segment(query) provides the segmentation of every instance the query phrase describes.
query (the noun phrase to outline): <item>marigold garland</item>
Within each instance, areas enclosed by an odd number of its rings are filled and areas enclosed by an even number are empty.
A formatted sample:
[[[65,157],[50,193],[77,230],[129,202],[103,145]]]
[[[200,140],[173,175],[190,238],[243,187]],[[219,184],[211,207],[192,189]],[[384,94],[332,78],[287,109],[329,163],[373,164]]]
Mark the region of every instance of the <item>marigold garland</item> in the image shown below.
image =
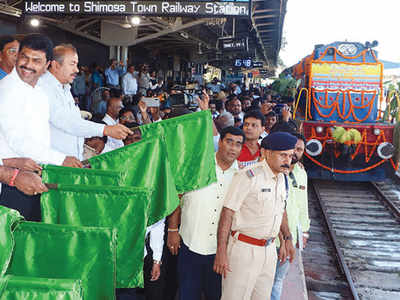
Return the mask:
[[[364,146],[364,155],[365,163],[368,163],[371,159],[376,150],[376,149],[381,142],[387,142],[383,129],[380,133],[375,142],[367,142],[367,129],[364,129],[362,133],[362,138],[360,142],[357,146],[354,152],[351,156],[351,160],[354,160],[359,153],[361,146]],[[316,139],[320,141],[322,145],[322,153],[324,150],[327,142],[333,140],[330,130],[326,130],[325,136],[321,137],[317,136],[314,126],[311,129],[311,135],[308,139]],[[388,160],[381,160],[381,161],[365,168],[358,170],[342,170],[334,169],[333,172],[346,174],[357,173],[365,172],[378,166]],[[305,152],[305,155],[313,162],[319,166],[323,168],[329,170],[333,169],[331,168],[325,165],[313,158]],[[334,154],[335,158],[338,158],[340,154],[336,147],[336,142],[334,145]],[[394,169],[397,170],[398,166],[394,162],[392,158],[389,161]],[[354,143],[350,141],[345,144],[350,145]],[[368,151],[368,147],[372,147],[370,152]]]

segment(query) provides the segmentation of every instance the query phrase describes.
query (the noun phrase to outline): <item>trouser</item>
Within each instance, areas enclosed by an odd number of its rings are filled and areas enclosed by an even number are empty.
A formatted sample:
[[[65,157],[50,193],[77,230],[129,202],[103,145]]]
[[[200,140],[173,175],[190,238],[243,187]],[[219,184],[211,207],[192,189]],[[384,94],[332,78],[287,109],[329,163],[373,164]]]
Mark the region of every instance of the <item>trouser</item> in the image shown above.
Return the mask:
[[[275,241],[266,247],[252,245],[238,240],[230,235],[228,246],[228,262],[231,272],[228,272],[227,277],[222,279],[222,295],[221,300],[265,300],[270,298],[276,265],[277,258]]]
[[[164,298],[165,278],[165,274],[164,265],[161,265],[161,271],[159,279],[155,281],[151,281],[151,275],[153,264],[153,259],[152,255],[147,255],[144,261],[144,289],[145,299],[148,300],[163,300]]]
[[[290,267],[290,263],[288,259],[282,264],[281,263],[277,262],[275,274],[274,281],[271,294],[271,300],[279,300],[281,297],[283,285],[284,280],[288,272]],[[277,252],[279,255],[279,248],[277,248]]]
[[[134,288],[124,288],[116,290],[117,300],[136,300],[143,299],[142,295],[144,291],[144,299],[149,300],[163,300],[164,298],[165,272],[161,264],[161,273],[159,279],[155,281],[150,281],[153,264],[153,259],[151,253],[144,258],[143,274],[144,276],[144,289]]]
[[[9,186],[5,184],[2,184],[0,198],[0,205],[19,211],[22,216],[24,216],[25,220],[30,221],[40,221],[41,219],[40,199],[40,195],[32,196],[27,195],[13,187]]]
[[[219,300],[221,296],[221,276],[213,271],[213,267],[215,255],[201,255],[192,251],[182,242],[181,247],[179,250],[178,262],[179,278],[179,300],[200,300],[203,291],[207,300]]]
[[[167,246],[167,243],[165,239],[163,253],[163,264],[165,272],[165,279],[164,300],[175,300],[178,287],[178,275],[177,260],[177,256],[171,254]],[[164,238],[166,239],[167,233]],[[167,231],[167,225],[166,228]]]
[[[119,288],[121,289],[116,289],[116,299],[119,300],[139,300],[137,293],[137,289],[135,288]]]

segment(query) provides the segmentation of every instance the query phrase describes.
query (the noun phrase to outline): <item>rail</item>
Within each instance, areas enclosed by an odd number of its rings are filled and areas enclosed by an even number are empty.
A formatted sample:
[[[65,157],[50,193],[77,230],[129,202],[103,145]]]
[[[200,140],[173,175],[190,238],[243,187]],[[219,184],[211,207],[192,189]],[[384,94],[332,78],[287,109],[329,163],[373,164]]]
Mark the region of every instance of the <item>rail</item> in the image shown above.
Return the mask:
[[[371,184],[378,195],[380,200],[384,203],[385,206],[389,208],[389,209],[395,217],[396,219],[400,221],[400,211],[399,207],[390,200],[377,185],[376,183],[372,182],[371,183]]]
[[[356,289],[354,282],[349,269],[345,261],[344,256],[340,248],[337,237],[333,228],[333,226],[329,218],[326,207],[321,198],[319,190],[314,180],[311,180],[311,185],[314,192],[318,201],[317,201],[320,207],[323,214],[323,218],[328,230],[330,240],[331,240],[335,250],[338,262],[344,274],[350,289],[352,298],[355,300],[360,300],[359,296]]]

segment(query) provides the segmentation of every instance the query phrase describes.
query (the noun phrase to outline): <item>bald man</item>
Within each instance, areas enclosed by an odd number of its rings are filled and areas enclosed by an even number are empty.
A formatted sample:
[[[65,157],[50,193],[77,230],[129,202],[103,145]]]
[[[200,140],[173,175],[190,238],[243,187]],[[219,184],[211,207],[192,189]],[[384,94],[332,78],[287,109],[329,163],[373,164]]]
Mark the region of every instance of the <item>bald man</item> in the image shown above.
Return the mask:
[[[129,129],[120,124],[109,126],[81,119],[80,109],[75,104],[70,89],[70,85],[75,78],[78,72],[78,56],[76,48],[70,44],[62,44],[57,46],[53,50],[53,59],[50,64],[50,70],[39,79],[39,84],[45,87],[45,90],[49,99],[50,111],[50,123],[51,143],[53,148],[65,154],[77,157],[81,160],[83,159],[83,152],[84,138],[88,138],[96,136],[109,136],[120,139],[124,139],[127,135],[131,133]],[[79,162],[76,167],[82,167]]]

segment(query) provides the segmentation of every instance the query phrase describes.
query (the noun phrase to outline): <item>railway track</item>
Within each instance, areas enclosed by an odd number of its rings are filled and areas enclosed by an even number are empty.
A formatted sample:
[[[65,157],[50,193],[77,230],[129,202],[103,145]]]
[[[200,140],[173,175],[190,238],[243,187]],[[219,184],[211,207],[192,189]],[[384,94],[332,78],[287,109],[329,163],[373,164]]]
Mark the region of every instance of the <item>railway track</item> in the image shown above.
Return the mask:
[[[310,299],[350,299],[373,300],[400,299],[400,216],[399,212],[400,206],[400,190],[395,190],[396,184],[372,183],[341,182],[312,180],[309,186],[309,201],[311,224],[309,244],[303,253],[303,259],[307,285]]]

